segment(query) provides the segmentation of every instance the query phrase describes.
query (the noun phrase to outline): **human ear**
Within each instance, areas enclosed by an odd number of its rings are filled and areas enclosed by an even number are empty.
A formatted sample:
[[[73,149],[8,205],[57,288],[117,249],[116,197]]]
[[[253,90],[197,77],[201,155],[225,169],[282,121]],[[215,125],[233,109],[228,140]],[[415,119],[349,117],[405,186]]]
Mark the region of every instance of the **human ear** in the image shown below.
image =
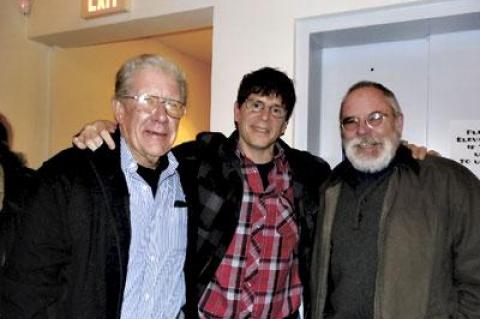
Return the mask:
[[[114,116],[115,119],[117,123],[122,123],[123,121],[125,110],[123,105],[120,101],[115,98],[113,98],[111,102],[112,104],[112,108]]]

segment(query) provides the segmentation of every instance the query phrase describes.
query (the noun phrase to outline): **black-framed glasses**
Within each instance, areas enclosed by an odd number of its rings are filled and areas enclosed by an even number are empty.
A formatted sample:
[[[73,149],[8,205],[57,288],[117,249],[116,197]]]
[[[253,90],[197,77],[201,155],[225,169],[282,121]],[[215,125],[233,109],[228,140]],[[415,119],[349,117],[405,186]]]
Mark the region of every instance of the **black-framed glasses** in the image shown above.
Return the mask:
[[[388,115],[378,111],[369,114],[364,120],[367,126],[372,129],[379,126],[383,123],[384,118],[390,116]],[[359,128],[361,120],[357,117],[353,116],[349,117],[346,117],[340,120],[340,122],[341,126],[344,131],[355,131]]]
[[[246,108],[255,113],[259,113],[263,111],[265,109],[266,105],[263,101],[251,99],[246,99],[245,104]],[[268,109],[269,113],[274,117],[280,119],[282,119],[286,117],[287,111],[285,107],[274,104],[274,105],[269,106]]]
[[[170,98],[147,94],[141,94],[139,95],[124,95],[117,97],[123,99],[130,99],[135,100],[136,104],[140,110],[151,113],[159,107],[164,107],[167,114],[171,117],[179,119],[183,117],[186,113],[186,107],[184,103],[174,99]]]

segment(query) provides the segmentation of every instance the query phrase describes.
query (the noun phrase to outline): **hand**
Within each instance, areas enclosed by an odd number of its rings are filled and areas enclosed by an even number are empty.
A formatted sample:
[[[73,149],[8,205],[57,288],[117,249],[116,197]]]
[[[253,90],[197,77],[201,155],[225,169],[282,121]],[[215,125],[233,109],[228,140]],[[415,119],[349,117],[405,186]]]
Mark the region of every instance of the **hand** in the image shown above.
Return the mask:
[[[87,147],[91,150],[94,151],[98,148],[105,142],[111,150],[115,149],[115,144],[110,134],[115,131],[116,127],[116,123],[110,121],[104,120],[98,120],[91,123],[87,124],[82,128],[80,132],[75,135],[72,140],[73,144],[80,149],[86,149]]]
[[[427,150],[427,148],[423,146],[416,146],[418,145],[408,143],[408,141],[402,140],[402,144],[408,148],[410,149],[413,158],[419,160],[424,160],[426,156],[426,155],[439,156],[441,154],[434,150]]]

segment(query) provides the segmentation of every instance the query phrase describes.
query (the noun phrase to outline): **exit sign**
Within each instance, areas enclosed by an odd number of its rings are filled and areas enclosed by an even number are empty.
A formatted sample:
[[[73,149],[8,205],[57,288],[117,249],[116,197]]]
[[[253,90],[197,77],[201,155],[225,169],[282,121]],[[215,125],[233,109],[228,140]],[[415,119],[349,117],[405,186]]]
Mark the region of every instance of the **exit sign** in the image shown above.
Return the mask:
[[[129,10],[129,0],[82,0],[82,17],[86,19],[93,18],[118,13],[125,12]]]

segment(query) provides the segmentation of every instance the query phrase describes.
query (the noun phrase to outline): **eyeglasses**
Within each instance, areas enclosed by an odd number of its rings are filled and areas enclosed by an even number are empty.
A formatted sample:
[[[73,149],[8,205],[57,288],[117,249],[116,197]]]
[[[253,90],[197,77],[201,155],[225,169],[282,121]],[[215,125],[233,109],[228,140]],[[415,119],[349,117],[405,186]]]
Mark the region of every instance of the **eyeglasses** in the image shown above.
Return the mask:
[[[385,117],[388,117],[388,115],[377,111],[378,112],[373,112],[369,114],[365,120],[364,120],[367,126],[372,129],[381,125],[382,124]],[[340,122],[341,126],[344,131],[348,131],[350,132],[355,131],[359,128],[361,120],[357,117],[351,116],[353,117],[347,117],[340,120]]]
[[[246,108],[250,110],[254,113],[259,113],[261,112],[265,109],[266,105],[265,103],[259,100],[247,99],[245,103]],[[280,119],[282,119],[286,117],[287,112],[286,108],[283,107],[278,105],[271,105],[268,109],[269,113],[274,117]]]
[[[178,119],[182,118],[186,113],[186,108],[184,103],[174,99],[147,94],[142,94],[138,95],[125,95],[119,96],[119,98],[126,99],[132,99],[136,101],[136,105],[138,106],[140,110],[151,113],[159,107],[164,107],[167,114],[171,117]]]

